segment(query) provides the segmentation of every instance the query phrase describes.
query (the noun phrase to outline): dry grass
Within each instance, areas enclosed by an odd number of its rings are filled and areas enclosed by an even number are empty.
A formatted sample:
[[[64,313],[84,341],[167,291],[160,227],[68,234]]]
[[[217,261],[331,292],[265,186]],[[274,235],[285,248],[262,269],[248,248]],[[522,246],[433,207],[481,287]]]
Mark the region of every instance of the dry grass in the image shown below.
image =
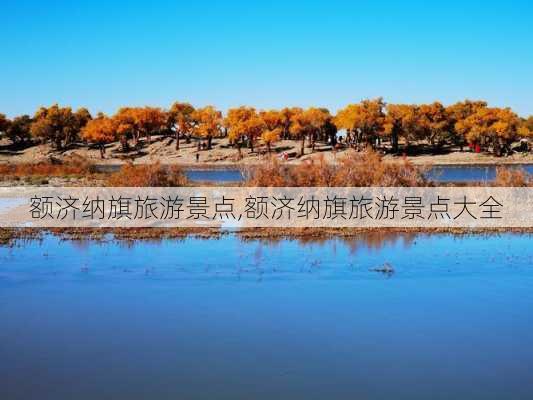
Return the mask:
[[[137,228],[26,228],[0,228],[0,246],[13,246],[18,241],[42,240],[46,234],[50,234],[63,240],[78,241],[93,241],[98,242],[102,241],[115,240],[121,242],[148,241],[158,241],[168,239],[178,240],[190,237],[209,239],[208,238],[218,239],[225,233],[216,228]]]
[[[493,183],[492,182],[493,186],[506,187],[533,187],[533,176],[529,174],[522,168],[497,167],[496,172],[496,177]]]
[[[125,165],[117,172],[110,175],[106,180],[106,185],[112,187],[178,187],[187,185],[187,179],[181,168],[175,165],[171,166],[164,166],[158,162],[151,164],[135,165],[131,163]]]
[[[74,175],[81,176],[87,176],[96,173],[95,166],[84,158],[74,156],[60,161],[51,161],[53,160],[35,163],[11,164],[0,164],[0,175],[4,177],[61,177]]]
[[[370,150],[360,153],[353,151],[339,158],[336,163],[328,163],[322,156],[315,160],[309,160],[298,165],[287,165],[275,158],[267,161],[262,165],[248,168],[245,172],[247,186],[268,187],[281,187],[285,186],[300,187],[368,187],[372,186],[397,187],[429,186],[430,182],[424,177],[424,170],[415,166],[405,159],[400,163],[388,163],[383,161],[380,155],[375,152]]]
[[[366,244],[376,248],[385,240],[390,240],[400,235],[404,235],[404,238],[414,238],[418,235],[427,234],[449,234],[458,236],[469,235],[495,235],[508,233],[525,234],[533,235],[533,228],[378,228],[326,228],[249,228],[236,231],[235,235],[244,241],[257,240],[275,242],[287,239],[296,239],[302,243],[322,243],[333,238],[365,240]],[[216,228],[0,228],[0,246],[13,246],[21,241],[42,240],[47,233],[58,237],[63,240],[80,241],[97,241],[115,240],[119,242],[131,243],[138,241],[180,240],[189,237],[208,239],[218,239],[230,233]]]

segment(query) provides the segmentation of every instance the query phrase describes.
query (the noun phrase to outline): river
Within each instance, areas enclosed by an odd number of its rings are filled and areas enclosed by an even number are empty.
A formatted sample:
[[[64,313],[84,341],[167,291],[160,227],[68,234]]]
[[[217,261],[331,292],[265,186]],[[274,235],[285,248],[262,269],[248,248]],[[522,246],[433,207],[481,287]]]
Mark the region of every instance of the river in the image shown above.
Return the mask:
[[[458,182],[474,182],[493,181],[496,175],[496,166],[492,165],[454,165],[446,166],[442,165],[432,167],[428,172],[426,176],[433,181],[445,183]],[[234,169],[228,169],[226,170],[189,170],[185,173],[191,181],[229,182],[240,182],[244,179],[241,171]],[[533,174],[533,164],[520,164],[518,165],[511,165],[507,168],[522,168],[528,173]]]
[[[218,239],[187,239],[128,243],[113,241],[63,241],[51,235],[41,240],[20,241],[0,249],[0,399],[24,399],[202,399],[321,399],[325,398],[344,399],[529,399],[533,390],[533,317],[533,247],[530,235],[508,234],[496,235],[365,235],[357,239],[244,241],[231,234]],[[389,274],[373,270],[389,262]]]

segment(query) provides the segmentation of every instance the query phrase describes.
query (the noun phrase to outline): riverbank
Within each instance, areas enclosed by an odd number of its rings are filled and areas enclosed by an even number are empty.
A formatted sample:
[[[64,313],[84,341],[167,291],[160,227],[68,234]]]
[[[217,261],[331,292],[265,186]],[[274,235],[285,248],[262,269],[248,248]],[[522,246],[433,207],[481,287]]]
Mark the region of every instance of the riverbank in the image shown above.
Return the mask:
[[[188,238],[219,239],[224,236],[233,235],[243,240],[270,240],[297,239],[305,242],[312,241],[321,241],[333,238],[355,238],[370,235],[375,238],[401,234],[412,235],[443,234],[450,234],[458,237],[468,235],[495,235],[511,233],[533,235],[533,227],[527,228],[329,228],[321,227],[319,228],[257,228],[239,229],[197,228],[0,228],[0,246],[12,246],[18,241],[41,240],[49,234],[65,241],[92,241],[96,242],[111,241],[126,242],[143,241],[180,240]]]
[[[36,164],[0,164],[0,186],[6,187],[19,186],[107,186],[109,179],[123,168],[126,164],[90,164],[79,170],[64,167],[72,166],[72,162],[67,161],[51,166],[49,162],[42,165]],[[464,164],[434,165],[428,166],[418,165],[427,179],[435,184],[444,185],[456,185],[463,186],[467,184],[476,185],[489,183],[495,181],[497,174],[497,168],[502,167],[511,170],[518,169],[533,176],[533,164],[521,163],[498,165],[486,163],[482,164],[462,163]],[[186,186],[210,186],[215,185],[230,186],[241,185],[249,174],[262,165],[236,166],[210,165],[202,166],[192,165],[184,168],[174,165],[162,166],[163,168],[178,167],[186,179]],[[134,168],[149,168],[154,165],[146,164],[135,164]],[[292,169],[301,165],[302,164],[292,164]],[[118,181],[128,181],[118,177]]]

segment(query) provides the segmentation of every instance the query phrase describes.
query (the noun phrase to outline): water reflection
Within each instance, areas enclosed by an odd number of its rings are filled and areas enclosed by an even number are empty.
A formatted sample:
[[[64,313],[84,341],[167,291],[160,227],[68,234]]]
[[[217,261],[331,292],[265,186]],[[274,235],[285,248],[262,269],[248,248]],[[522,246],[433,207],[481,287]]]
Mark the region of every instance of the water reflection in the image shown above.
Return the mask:
[[[209,239],[186,237],[173,239],[117,240],[108,235],[99,240],[67,240],[61,236],[46,235],[38,240],[17,240],[12,249],[0,248],[0,254],[10,259],[5,268],[0,270],[0,278],[6,273],[21,272],[20,276],[37,277],[50,264],[61,269],[64,276],[68,277],[68,271],[83,271],[105,277],[107,274],[118,278],[117,271],[126,271],[140,275],[150,274],[169,279],[227,279],[247,276],[263,278],[267,277],[294,278],[302,273],[313,274],[325,278],[346,278],[352,276],[371,276],[370,271],[379,271],[381,266],[389,264],[401,274],[403,269],[412,270],[415,258],[423,266],[438,265],[447,268],[458,266],[468,266],[477,260],[478,264],[495,263],[499,265],[509,265],[515,262],[529,264],[533,253],[525,250],[530,248],[529,235],[510,234],[502,235],[488,235],[456,236],[449,234],[421,234],[405,232],[375,231],[352,236],[327,237],[323,236],[298,236],[290,239],[279,237],[248,239],[232,234]],[[486,248],[485,252],[477,254],[478,248]],[[32,267],[33,263],[43,267],[38,269]],[[502,243],[507,243],[506,248],[502,248]]]

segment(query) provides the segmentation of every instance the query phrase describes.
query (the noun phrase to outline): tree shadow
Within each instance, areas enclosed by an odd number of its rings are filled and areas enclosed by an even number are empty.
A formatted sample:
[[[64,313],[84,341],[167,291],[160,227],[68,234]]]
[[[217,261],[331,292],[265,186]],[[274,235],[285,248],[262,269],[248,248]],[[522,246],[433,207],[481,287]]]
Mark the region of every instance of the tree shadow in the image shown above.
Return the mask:
[[[33,142],[29,141],[25,141],[23,142],[13,142],[8,144],[4,144],[0,145],[0,154],[5,155],[18,155],[22,154],[22,151],[35,145]]]

